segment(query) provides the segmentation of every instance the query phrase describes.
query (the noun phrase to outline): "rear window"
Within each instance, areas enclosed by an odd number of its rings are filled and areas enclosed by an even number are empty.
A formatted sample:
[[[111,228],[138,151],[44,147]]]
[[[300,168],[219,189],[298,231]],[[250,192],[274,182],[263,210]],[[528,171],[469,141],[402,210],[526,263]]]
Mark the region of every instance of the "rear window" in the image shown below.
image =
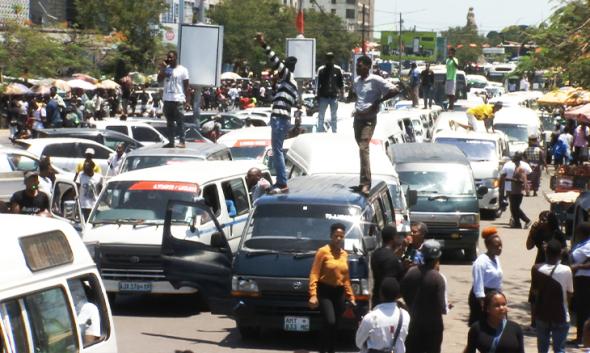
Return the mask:
[[[127,126],[117,125],[113,125],[115,126],[106,126],[106,129],[109,130],[119,132],[125,134],[125,135],[129,135],[128,129]]]
[[[60,157],[73,158],[77,157],[76,149],[73,143],[63,143],[59,144],[55,143],[55,144],[48,145],[43,149],[42,155],[46,156],[55,157]]]

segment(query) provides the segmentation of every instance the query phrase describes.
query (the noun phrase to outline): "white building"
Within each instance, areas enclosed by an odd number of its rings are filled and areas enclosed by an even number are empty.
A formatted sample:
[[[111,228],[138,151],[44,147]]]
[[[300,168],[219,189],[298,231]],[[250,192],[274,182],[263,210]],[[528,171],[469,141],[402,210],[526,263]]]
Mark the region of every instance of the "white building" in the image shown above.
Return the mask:
[[[349,31],[361,31],[363,24],[363,4],[364,6],[364,25],[367,32],[367,38],[372,38],[372,29],[374,21],[374,0],[303,0],[303,8],[311,8],[317,11],[322,11],[336,15],[344,20]]]

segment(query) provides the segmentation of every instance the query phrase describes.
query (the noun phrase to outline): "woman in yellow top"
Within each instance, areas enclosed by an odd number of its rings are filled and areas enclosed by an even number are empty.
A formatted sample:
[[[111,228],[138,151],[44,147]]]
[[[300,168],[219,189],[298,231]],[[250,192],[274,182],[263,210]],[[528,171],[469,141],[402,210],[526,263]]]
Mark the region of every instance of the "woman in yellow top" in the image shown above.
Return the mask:
[[[345,226],[340,223],[331,224],[330,231],[330,243],[318,249],[311,270],[309,280],[309,306],[313,309],[319,308],[323,321],[323,328],[322,330],[320,352],[334,352],[334,345],[336,338],[336,330],[338,321],[345,310],[345,297],[354,307],[356,304],[351,285],[347,260],[348,256],[347,252],[343,249],[343,245],[345,236]]]

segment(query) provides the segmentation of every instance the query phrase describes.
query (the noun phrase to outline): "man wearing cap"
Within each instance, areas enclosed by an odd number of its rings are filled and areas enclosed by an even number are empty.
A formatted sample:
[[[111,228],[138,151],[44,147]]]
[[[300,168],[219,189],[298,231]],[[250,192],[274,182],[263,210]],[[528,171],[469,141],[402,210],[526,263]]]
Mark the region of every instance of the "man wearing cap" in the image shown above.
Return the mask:
[[[287,57],[284,62],[280,59],[266,42],[262,33],[257,33],[255,39],[261,47],[265,49],[269,61],[273,70],[277,72],[276,76],[278,80],[272,104],[271,121],[270,120],[271,132],[271,141],[274,161],[274,165],[276,169],[276,183],[270,193],[279,193],[288,191],[286,170],[283,149],[283,142],[290,128],[291,114],[291,109],[296,105],[298,97],[298,87],[293,74],[297,60],[295,57]]]
[[[319,132],[325,132],[324,119],[327,108],[330,107],[331,119],[331,129],[333,133],[337,133],[337,120],[338,98],[343,96],[343,90],[344,84],[342,70],[339,66],[334,64],[334,54],[331,52],[327,52],[325,56],[326,63],[317,70],[316,83],[316,95],[319,106],[319,110],[317,130]]]
[[[424,263],[411,268],[407,273],[401,283],[401,289],[402,295],[409,309],[411,320],[406,344],[408,352],[440,352],[444,328],[442,315],[447,313],[446,288],[446,281],[438,271],[442,251],[440,243],[432,238],[424,242],[422,246],[422,252]]]
[[[94,172],[99,174],[103,173],[99,165],[94,163],[93,158],[95,154],[95,150],[92,148],[87,148],[84,153],[85,160],[77,164],[75,171],[76,173],[75,181],[78,174],[82,172],[84,169],[84,164],[88,161],[93,162],[94,166]]]
[[[47,195],[39,190],[39,174],[35,171],[29,171],[24,174],[24,179],[25,189],[14,193],[10,200],[11,212],[15,214],[20,214],[35,215],[47,213],[49,208],[49,199]]]
[[[528,141],[529,146],[525,149],[524,153],[524,158],[528,163],[533,171],[528,176],[531,182],[531,186],[533,190],[533,196],[537,196],[537,192],[539,188],[541,176],[542,167],[543,165],[546,170],[547,168],[545,156],[543,150],[539,147],[538,142],[538,137],[535,135],[530,135]]]

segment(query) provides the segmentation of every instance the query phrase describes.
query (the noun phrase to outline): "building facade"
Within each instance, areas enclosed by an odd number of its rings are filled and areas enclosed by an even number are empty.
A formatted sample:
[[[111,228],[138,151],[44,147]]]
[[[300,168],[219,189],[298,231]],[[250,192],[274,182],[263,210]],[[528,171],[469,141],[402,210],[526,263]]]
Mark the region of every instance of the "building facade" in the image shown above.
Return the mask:
[[[368,39],[372,37],[372,30],[374,22],[374,0],[303,0],[303,7],[325,12],[333,14],[343,19],[349,31],[354,31],[361,32],[363,29],[363,10],[364,12],[364,28]]]
[[[29,18],[30,11],[29,4],[29,0],[0,0],[0,24],[5,21],[15,20],[21,22],[23,22]]]

